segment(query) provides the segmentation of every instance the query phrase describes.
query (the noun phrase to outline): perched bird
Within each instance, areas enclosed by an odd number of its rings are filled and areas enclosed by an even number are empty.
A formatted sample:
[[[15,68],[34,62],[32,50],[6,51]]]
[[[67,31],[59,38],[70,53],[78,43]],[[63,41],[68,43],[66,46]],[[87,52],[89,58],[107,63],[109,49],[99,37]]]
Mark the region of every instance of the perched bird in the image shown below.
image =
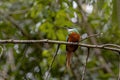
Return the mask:
[[[68,44],[67,46],[66,44],[66,52],[67,50],[66,59],[66,67],[69,68],[70,68],[71,60],[71,59],[73,52],[75,52],[78,47],[78,45],[72,45]],[[68,33],[67,42],[79,42],[80,40],[80,35],[77,29],[75,28],[71,29],[68,29]]]

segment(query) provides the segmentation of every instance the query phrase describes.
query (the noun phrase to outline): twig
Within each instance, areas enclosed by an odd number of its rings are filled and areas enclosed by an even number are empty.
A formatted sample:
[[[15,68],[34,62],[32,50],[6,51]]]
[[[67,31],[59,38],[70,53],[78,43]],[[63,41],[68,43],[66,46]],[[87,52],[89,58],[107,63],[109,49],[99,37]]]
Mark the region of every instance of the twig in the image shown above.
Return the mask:
[[[58,44],[57,49],[54,55],[51,63],[47,72],[47,74],[45,80],[48,80],[49,73],[51,69],[53,64],[58,52],[60,45],[61,44]]]
[[[2,46],[0,46],[1,50],[0,55],[0,59],[3,54],[3,50]]]
[[[84,80],[85,75],[86,71],[86,68],[89,56],[90,52],[90,48],[88,48],[88,51],[86,59],[85,64],[83,68],[83,72],[82,79],[80,80]]]
[[[78,43],[80,44],[72,42],[59,41],[53,40],[44,39],[42,40],[0,40],[0,44],[6,44],[10,43],[15,44],[24,44],[37,43],[46,43],[59,44],[64,44],[64,45],[68,44],[77,45],[82,47],[95,48],[103,49],[110,50],[118,52],[120,52],[120,48],[106,47],[103,46],[106,44],[102,45],[94,45],[88,44]]]
[[[86,38],[80,40],[80,42],[85,40],[91,37],[99,36],[103,34],[104,33],[99,33],[97,34],[91,35],[86,37]]]
[[[119,61],[118,66],[119,71],[118,74],[118,80],[120,80],[120,53],[120,51],[118,55],[119,55],[118,57]]]
[[[115,44],[103,44],[103,47],[109,47],[107,46],[111,47],[109,46],[120,48],[120,46]]]
[[[17,14],[24,14],[31,9],[28,9],[30,8],[23,10],[17,10],[13,12],[10,11],[8,14],[10,15]]]

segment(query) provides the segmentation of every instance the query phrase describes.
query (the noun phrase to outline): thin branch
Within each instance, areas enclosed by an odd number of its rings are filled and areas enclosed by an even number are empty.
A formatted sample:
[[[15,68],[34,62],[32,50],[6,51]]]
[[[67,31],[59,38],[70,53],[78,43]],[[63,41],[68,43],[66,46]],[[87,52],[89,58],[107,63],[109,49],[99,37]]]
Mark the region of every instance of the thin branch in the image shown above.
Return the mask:
[[[48,80],[49,73],[51,69],[56,57],[60,46],[60,44],[58,44],[57,49],[54,55],[51,63],[47,72],[47,74],[45,80]]]
[[[118,57],[119,61],[118,66],[119,71],[118,74],[118,80],[120,80],[120,53],[120,51],[118,55],[119,55]]]
[[[0,46],[1,50],[0,55],[0,59],[3,54],[3,48],[4,47]]]
[[[90,52],[90,48],[88,48],[88,51],[86,59],[85,64],[83,68],[83,72],[82,79],[80,80],[84,80],[85,75],[86,71],[86,68],[89,56]]]
[[[91,37],[99,36],[103,34],[104,33],[100,33],[96,34],[88,36],[85,38],[81,40],[80,41],[80,42],[90,38]]]
[[[10,15],[17,14],[24,14],[30,10],[28,7],[27,9],[23,10],[17,10],[13,12],[13,10],[11,13],[11,10],[8,14]]]
[[[107,46],[111,47],[109,46],[120,48],[120,46],[115,44],[103,44],[104,47],[109,47]]]
[[[78,43],[80,44],[72,42],[59,41],[53,40],[44,39],[42,40],[0,40],[0,44],[5,44],[9,43],[16,44],[24,44],[37,43],[46,43],[59,44],[64,44],[64,45],[68,44],[77,45],[82,47],[95,48],[103,49],[110,50],[118,52],[120,52],[120,48],[109,47],[105,47],[103,46],[107,44],[99,45],[94,45],[88,44]]]

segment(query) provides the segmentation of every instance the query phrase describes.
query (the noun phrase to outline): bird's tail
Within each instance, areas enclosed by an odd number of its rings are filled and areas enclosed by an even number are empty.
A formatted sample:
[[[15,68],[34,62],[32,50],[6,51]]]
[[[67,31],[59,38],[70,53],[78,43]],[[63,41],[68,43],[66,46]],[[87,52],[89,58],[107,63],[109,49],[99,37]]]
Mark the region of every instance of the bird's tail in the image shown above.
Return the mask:
[[[67,52],[66,57],[66,67],[69,68],[70,68],[71,61],[72,53],[73,52]]]

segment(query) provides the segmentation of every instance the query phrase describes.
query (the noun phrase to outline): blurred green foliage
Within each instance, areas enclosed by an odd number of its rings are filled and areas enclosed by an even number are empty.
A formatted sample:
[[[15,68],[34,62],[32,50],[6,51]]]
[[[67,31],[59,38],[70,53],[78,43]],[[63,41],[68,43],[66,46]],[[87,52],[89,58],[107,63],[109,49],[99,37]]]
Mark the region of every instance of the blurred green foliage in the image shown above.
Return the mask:
[[[20,40],[25,39],[32,39],[36,40],[43,39],[48,39],[55,40],[66,41],[67,31],[64,27],[76,27],[79,31],[82,37],[87,33],[87,32],[86,28],[84,28],[84,24],[83,22],[82,15],[79,11],[80,9],[76,0],[0,0],[0,38],[1,40],[6,39],[16,39]],[[56,50],[57,46],[56,44],[50,44],[44,43],[46,44],[0,44],[3,48],[4,49],[4,53],[0,59],[0,79],[3,80],[42,80],[45,78],[45,74],[49,67],[51,63],[54,54]],[[88,21],[89,24],[93,31],[93,33],[104,33],[100,37],[96,37],[98,44],[100,44],[111,43],[120,45],[120,33],[119,22],[120,24],[118,17],[120,11],[118,8],[118,4],[115,2],[120,0],[84,0],[80,0],[84,2],[81,4],[88,4],[93,6],[93,10],[92,13],[84,13],[87,15]],[[66,52],[65,45],[61,45],[58,54],[50,72],[50,80],[76,80],[81,77],[79,76],[82,74],[82,70],[83,66],[86,56],[87,49],[83,48],[79,48],[76,52],[77,56],[73,55],[72,65],[73,69],[74,75],[71,76],[69,73],[67,73],[65,64],[66,60]],[[118,55],[114,52],[106,50],[101,50],[101,54],[112,71],[114,75],[112,75],[105,70],[101,64],[102,64],[97,58],[96,54],[95,54],[93,49],[91,49],[91,52],[87,66],[86,79],[84,80],[114,80],[117,78],[118,72]],[[84,41],[82,42],[84,43],[88,43],[92,44],[90,40],[89,39]]]

